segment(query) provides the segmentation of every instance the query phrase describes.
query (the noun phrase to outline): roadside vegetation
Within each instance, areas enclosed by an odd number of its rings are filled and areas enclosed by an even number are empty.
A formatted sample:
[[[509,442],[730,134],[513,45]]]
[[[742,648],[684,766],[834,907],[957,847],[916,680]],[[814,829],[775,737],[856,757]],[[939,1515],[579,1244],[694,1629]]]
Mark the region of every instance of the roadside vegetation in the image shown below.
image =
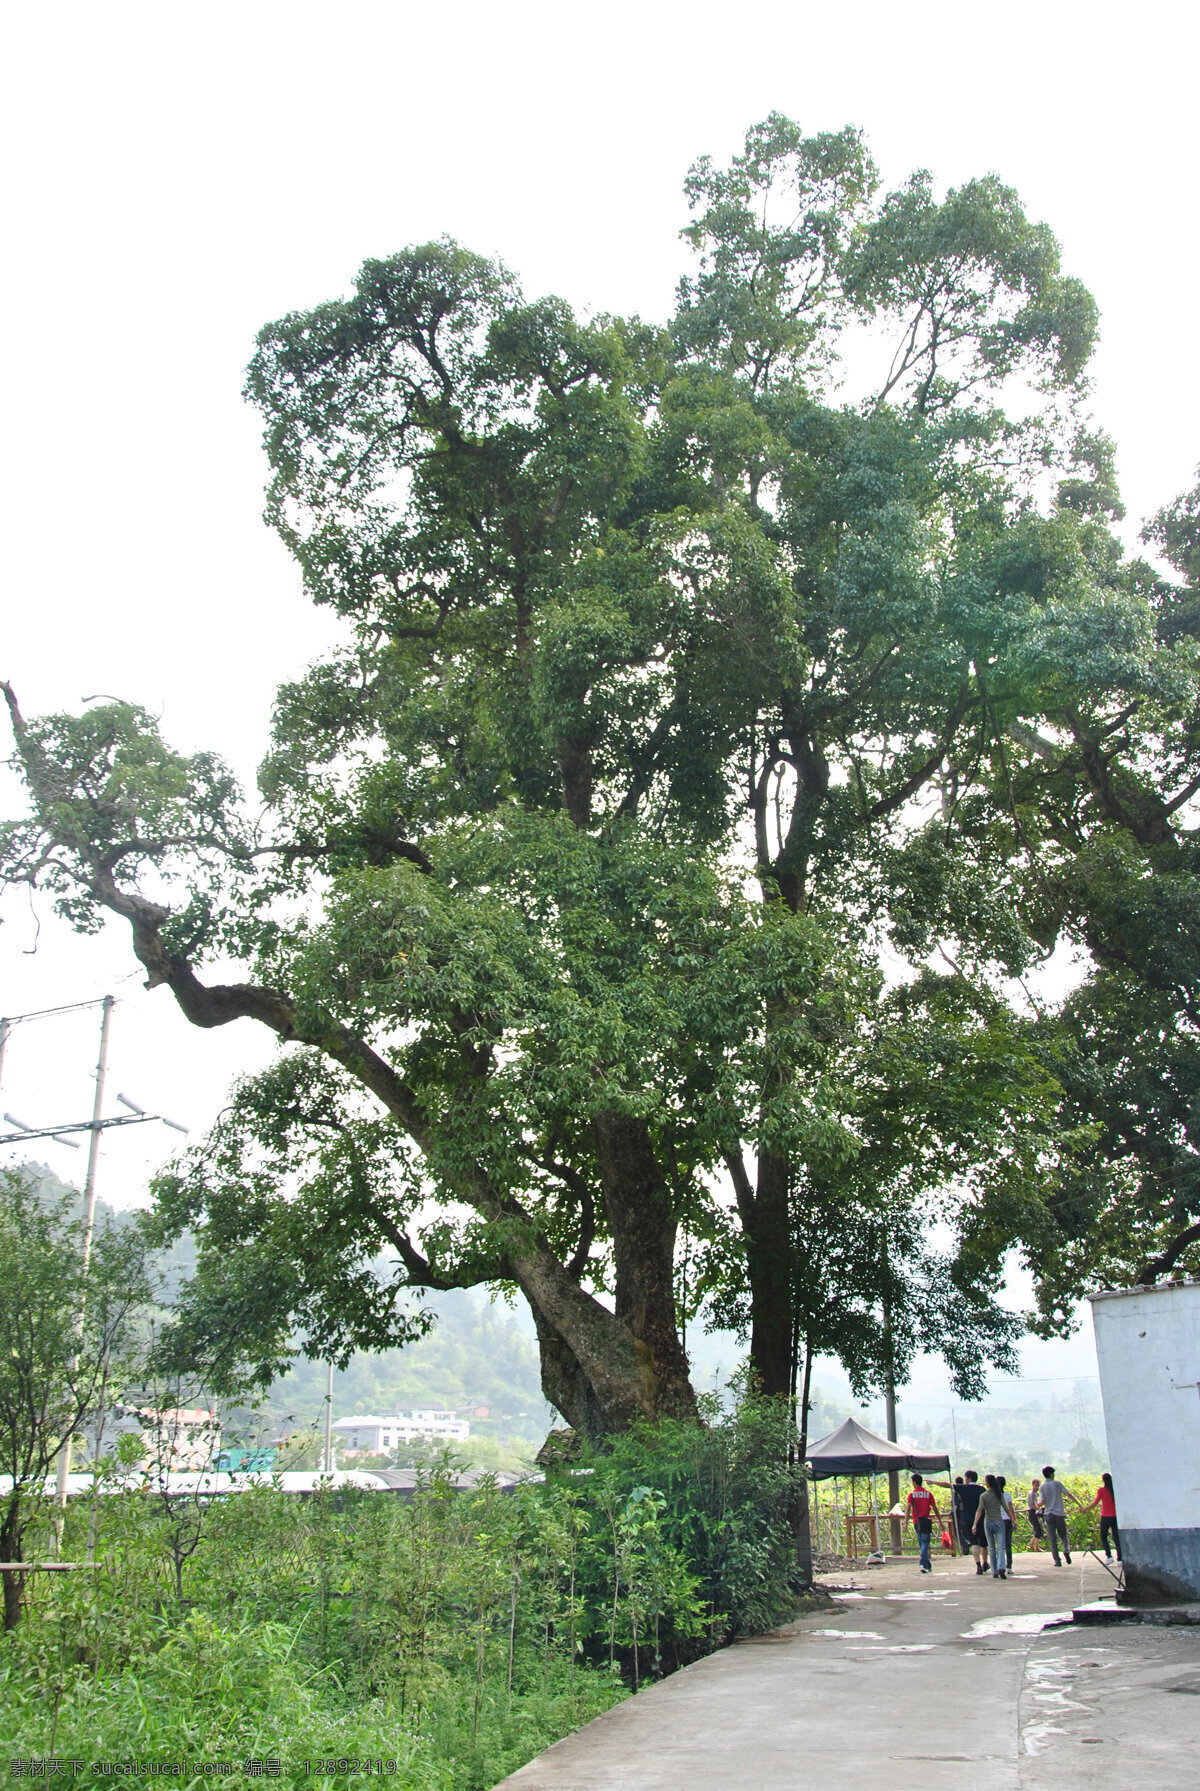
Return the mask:
[[[791,1520],[796,1494],[774,1407],[751,1404],[706,1428],[668,1424],[624,1438],[611,1454],[504,1493],[486,1480],[472,1493],[454,1491],[449,1462],[433,1467],[411,1500],[388,1494],[326,1491],[302,1501],[266,1484],[210,1503],[162,1498],[151,1474],[141,1488],[72,1505],[64,1538],[65,1558],[84,1562],[93,1522],[95,1566],[26,1577],[23,1617],[0,1648],[0,1741],[7,1756],[68,1760],[231,1761],[236,1776],[259,1776],[270,1760],[291,1783],[340,1760],[395,1761],[394,1782],[417,1791],[480,1791],[635,1688],[724,1643],[784,1621],[798,1605]],[[50,1511],[42,1504],[31,1517],[31,1560],[50,1547]]]

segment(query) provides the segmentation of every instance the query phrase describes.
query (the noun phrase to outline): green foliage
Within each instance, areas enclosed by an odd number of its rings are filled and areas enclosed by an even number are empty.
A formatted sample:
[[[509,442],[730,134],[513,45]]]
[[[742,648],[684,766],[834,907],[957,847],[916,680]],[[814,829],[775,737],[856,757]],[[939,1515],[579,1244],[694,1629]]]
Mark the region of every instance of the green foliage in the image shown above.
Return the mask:
[[[780,1401],[749,1398],[730,1416],[702,1427],[667,1421],[614,1440],[610,1452],[589,1461],[592,1490],[582,1493],[591,1508],[602,1513],[617,1552],[643,1550],[651,1557],[626,1568],[628,1593],[644,1630],[647,1611],[658,1621],[654,1603],[671,1586],[683,1617],[668,1634],[677,1661],[689,1654],[701,1613],[709,1644],[776,1627],[794,1608],[803,1577],[796,1555],[796,1527],[804,1496],[803,1476],[789,1457],[790,1420]],[[659,1633],[654,1653],[660,1656],[667,1639]],[[631,1630],[635,1618],[627,1608],[624,1620]]]
[[[45,1487],[71,1437],[102,1406],[110,1379],[128,1370],[141,1354],[140,1324],[151,1295],[143,1248],[135,1232],[102,1225],[96,1229],[85,1268],[83,1223],[72,1216],[70,1197],[51,1197],[29,1174],[0,1173],[0,1472],[6,1479],[0,1498],[0,1560],[20,1563],[29,1525],[46,1526]],[[24,1575],[4,1574],[4,1626],[9,1629],[17,1623]]]
[[[981,983],[1022,972],[1058,945],[1078,954],[1086,974],[1057,1008],[1035,1006],[1022,1028],[1025,1045],[1054,1083],[1055,1139],[1047,1137],[1042,1166],[1043,1197],[1012,1213],[1038,1282],[1039,1329],[1061,1330],[1082,1290],[1127,1284],[1200,1262],[1198,995],[1200,991],[1200,908],[1195,800],[1200,781],[1196,718],[1199,693],[1194,491],[1160,513],[1146,532],[1180,582],[1124,558],[1090,505],[1068,495],[1054,519],[1025,518],[989,554],[990,574],[1010,605],[1009,637],[988,675],[998,735],[974,790],[956,787],[956,803],[893,857],[893,924],[906,950],[928,948],[938,930]],[[1083,449],[1103,483],[1103,443]],[[992,922],[997,902],[1008,910],[1002,928]]]
[[[336,1361],[419,1330],[396,1286],[519,1285],[536,1312],[547,1394],[596,1436],[644,1415],[693,1414],[670,1276],[679,1227],[707,1251],[707,1281],[733,1304],[749,1284],[751,1351],[767,1391],[786,1392],[786,1338],[844,1283],[848,1366],[865,1375],[866,1308],[885,1293],[959,1340],[958,1385],[1010,1346],[992,1298],[1004,1245],[1020,1239],[1057,1297],[1070,1284],[1057,1217],[1096,1121],[1055,1100],[1056,1054],[980,997],[978,968],[1024,968],[1117,881],[1077,855],[1087,897],[1046,891],[1045,870],[1076,817],[1050,821],[1019,729],[1133,701],[1188,714],[1188,666],[1156,656],[1154,579],[1124,565],[1101,519],[1117,507],[1110,448],[1077,412],[1096,326],[1093,301],[1062,269],[1055,239],[993,175],[939,196],[926,172],[885,193],[858,130],[810,135],[777,113],[753,129],[727,169],[700,162],[687,183],[695,264],[662,328],[526,297],[508,270],[444,239],[365,263],[350,295],[265,327],[247,375],[272,470],[267,516],[342,629],[339,648],[279,694],[255,823],[216,759],[175,754],[146,713],[121,703],[26,724],[8,694],[33,813],[4,836],[5,876],[45,882],[79,926],[119,913],[147,970],[201,1026],[251,1014],[287,1045],[159,1190],[159,1239],[196,1229],[201,1266],[182,1303],[176,1350],[231,1390],[279,1374],[293,1345]],[[922,958],[961,931],[974,947],[953,991],[924,978]],[[881,954],[892,946],[917,984],[907,1006],[881,1000]],[[861,348],[862,399],[839,398],[829,374],[850,338]],[[945,1263],[904,1242],[935,1216],[953,1232]],[[197,967],[223,953],[246,979],[207,989]],[[739,1184],[736,1231],[712,1191],[723,1165]],[[1190,540],[1182,510],[1160,522],[1164,543]],[[962,871],[941,835],[973,841]],[[959,1294],[957,1333],[938,1286]],[[1036,867],[1012,868],[1032,838]]]
[[[82,1502],[69,1511],[67,1547],[79,1556],[87,1523],[94,1522],[98,1569],[38,1585],[26,1623],[0,1649],[0,1744],[9,1752],[81,1759],[233,1759],[280,1758],[286,1779],[299,1783],[305,1758],[396,1758],[398,1782],[416,1790],[479,1791],[623,1695],[623,1679],[636,1686],[729,1637],[781,1620],[795,1603],[786,1575],[787,1473],[776,1466],[782,1439],[775,1410],[752,1408],[706,1433],[684,1425],[640,1432],[584,1471],[503,1494],[485,1481],[475,1493],[454,1492],[445,1471],[433,1469],[413,1498],[325,1491],[302,1502],[266,1484],[210,1504],[202,1544],[186,1561],[181,1593],[160,1502],[143,1492],[107,1492],[93,1518]]]

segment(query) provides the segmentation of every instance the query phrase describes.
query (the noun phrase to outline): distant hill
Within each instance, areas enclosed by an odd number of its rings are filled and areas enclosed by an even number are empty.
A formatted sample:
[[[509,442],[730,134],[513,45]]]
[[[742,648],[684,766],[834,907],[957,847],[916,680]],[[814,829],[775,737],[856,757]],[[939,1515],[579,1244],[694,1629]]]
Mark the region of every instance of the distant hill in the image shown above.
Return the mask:
[[[173,1303],[180,1285],[194,1272],[196,1257],[194,1241],[190,1234],[186,1234],[171,1247],[155,1253],[155,1266],[161,1278],[161,1297],[164,1305]],[[48,1205],[62,1199],[69,1200],[75,1218],[83,1218],[83,1195],[81,1190],[62,1180],[48,1165],[30,1162],[12,1165],[14,1172],[28,1179],[33,1185],[40,1201]],[[117,1209],[98,1197],[93,1212],[96,1227],[111,1225],[119,1228],[133,1223],[137,1215],[135,1209]]]
[[[472,1430],[481,1435],[540,1443],[555,1418],[541,1393],[538,1353],[529,1318],[478,1290],[431,1293],[421,1303],[437,1317],[430,1335],[404,1348],[356,1356],[346,1371],[335,1373],[335,1417],[427,1403],[459,1408],[474,1400],[489,1406],[488,1420],[472,1419]],[[269,1424],[305,1429],[324,1417],[326,1366],[301,1359],[269,1392],[263,1416]],[[195,1267],[195,1241],[187,1234],[173,1248],[156,1254],[164,1304],[169,1304]],[[82,1194],[43,1164],[28,1162],[13,1167],[32,1182],[45,1203],[67,1198],[78,1216],[82,1214]],[[132,1223],[134,1213],[96,1200],[96,1225]]]
[[[334,1418],[362,1413],[385,1412],[427,1403],[458,1409],[475,1400],[489,1406],[488,1420],[472,1419],[472,1434],[540,1442],[556,1418],[541,1393],[538,1351],[530,1329],[514,1310],[475,1289],[430,1294],[424,1304],[436,1314],[436,1323],[428,1336],[401,1349],[355,1356],[348,1369],[334,1376]],[[274,1417],[305,1427],[323,1419],[327,1372],[321,1363],[300,1361],[271,1389],[268,1408]]]

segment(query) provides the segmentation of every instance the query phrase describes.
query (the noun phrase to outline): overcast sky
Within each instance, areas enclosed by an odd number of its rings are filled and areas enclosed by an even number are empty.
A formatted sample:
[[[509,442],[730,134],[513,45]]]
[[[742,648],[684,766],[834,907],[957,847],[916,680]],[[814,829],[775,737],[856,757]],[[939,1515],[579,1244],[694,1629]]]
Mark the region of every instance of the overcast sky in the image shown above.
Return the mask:
[[[219,749],[249,778],[265,739],[271,689],[321,649],[329,628],[303,601],[290,561],[259,521],[265,469],[240,383],[256,331],[266,320],[346,291],[361,260],[443,233],[505,259],[531,294],[554,290],[579,307],[665,316],[684,260],[681,179],[694,157],[734,153],[748,124],[779,108],[811,130],[861,124],[889,182],[927,166],[943,186],[994,170],[1061,239],[1066,268],[1091,286],[1103,313],[1093,411],[1115,439],[1131,527],[1189,483],[1200,452],[1200,380],[1196,352],[1197,11],[1156,0],[1119,10],[1058,0],[982,7],[761,5],[740,9],[650,0],[601,6],[359,3],[59,4],[46,0],[7,25],[3,79],[5,427],[2,437],[5,581],[0,666],[32,714],[102,692],[146,703],[179,747]],[[0,1012],[115,993],[114,1086],[200,1130],[215,1114],[232,1075],[263,1060],[269,1046],[245,1021],[212,1036],[189,1030],[165,994],[145,995],[120,932],[81,942],[24,902],[9,901],[0,942]],[[96,1018],[89,1015],[19,1029],[0,1102],[31,1124],[87,1114]],[[129,1202],[175,1137],[149,1125],[108,1141],[102,1193]],[[1087,1342],[1031,1347],[1030,1374],[1091,1367]],[[47,1156],[67,1175],[83,1153],[47,1147]]]

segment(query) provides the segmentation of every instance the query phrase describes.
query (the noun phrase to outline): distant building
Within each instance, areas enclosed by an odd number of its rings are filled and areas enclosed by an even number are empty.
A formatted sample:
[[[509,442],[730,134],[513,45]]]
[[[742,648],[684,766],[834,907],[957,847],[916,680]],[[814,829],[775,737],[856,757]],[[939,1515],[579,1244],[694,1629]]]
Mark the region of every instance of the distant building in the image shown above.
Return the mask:
[[[92,1455],[96,1453],[97,1439],[103,1454],[114,1454],[118,1438],[124,1435],[137,1436],[142,1444],[141,1466],[153,1472],[201,1472],[209,1468],[221,1445],[221,1423],[214,1411],[202,1408],[153,1409],[116,1403],[106,1414],[103,1430],[98,1439],[96,1425],[87,1433]]]
[[[453,1412],[434,1408],[419,1408],[408,1412],[399,1412],[389,1415],[364,1415],[338,1420],[332,1427],[346,1453],[380,1454],[412,1441],[446,1440],[461,1441],[470,1436],[470,1423]]]
[[[235,1474],[240,1473],[270,1473],[274,1470],[276,1455],[276,1445],[262,1447],[222,1449],[217,1456],[214,1471]]]

